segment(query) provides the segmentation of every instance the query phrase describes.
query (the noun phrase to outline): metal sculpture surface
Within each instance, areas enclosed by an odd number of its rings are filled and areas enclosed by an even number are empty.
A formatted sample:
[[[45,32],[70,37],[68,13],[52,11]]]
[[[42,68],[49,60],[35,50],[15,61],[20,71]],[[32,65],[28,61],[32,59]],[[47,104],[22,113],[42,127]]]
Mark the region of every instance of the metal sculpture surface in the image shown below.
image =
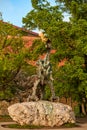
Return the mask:
[[[46,55],[44,59],[39,59],[37,62],[37,74],[36,79],[33,86],[32,91],[32,95],[29,95],[27,99],[29,101],[33,100],[34,101],[42,100],[44,97],[45,91],[45,87],[47,84],[50,88],[51,94],[51,100],[55,99],[55,93],[53,85],[53,80],[54,80],[52,76],[52,67],[50,62],[50,58],[51,44],[50,40],[44,37],[45,45],[47,51]],[[39,94],[39,95],[37,94],[38,92]]]

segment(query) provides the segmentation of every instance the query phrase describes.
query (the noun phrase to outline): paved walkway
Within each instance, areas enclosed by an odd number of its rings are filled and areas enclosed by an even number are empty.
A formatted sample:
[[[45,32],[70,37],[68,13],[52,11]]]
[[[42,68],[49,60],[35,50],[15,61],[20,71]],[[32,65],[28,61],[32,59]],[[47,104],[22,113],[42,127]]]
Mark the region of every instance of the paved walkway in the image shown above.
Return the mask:
[[[79,126],[78,127],[70,128],[52,128],[54,129],[50,128],[52,129],[47,129],[48,130],[87,130],[87,122],[85,123],[81,124],[83,123],[79,124]],[[8,124],[13,124],[13,122],[0,122],[0,130],[21,130],[19,129],[12,128],[14,129],[10,128],[6,128],[2,126]],[[40,129],[20,129],[22,130],[40,130]],[[46,127],[45,129],[41,129],[42,130],[46,130]]]

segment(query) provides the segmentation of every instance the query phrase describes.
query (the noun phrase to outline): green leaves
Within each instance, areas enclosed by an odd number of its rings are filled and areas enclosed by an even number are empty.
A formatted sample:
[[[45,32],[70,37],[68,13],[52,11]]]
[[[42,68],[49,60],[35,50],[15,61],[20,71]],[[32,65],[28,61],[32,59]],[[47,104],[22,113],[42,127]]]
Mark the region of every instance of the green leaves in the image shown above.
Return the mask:
[[[23,23],[24,23],[26,28],[31,29],[32,29],[36,28],[41,29],[47,32],[47,31],[55,25],[55,28],[57,23],[59,20],[63,20],[62,19],[61,11],[60,11],[58,6],[50,6],[49,2],[47,2],[47,0],[42,1],[44,0],[36,1],[38,0],[32,0],[32,4],[34,8],[34,9],[27,14],[25,18],[23,18]]]
[[[51,56],[51,62],[52,62],[54,66],[53,67],[54,83],[56,91],[56,94],[60,96],[60,97],[64,96],[69,97],[69,96],[74,100],[76,100],[81,103],[83,99],[87,98],[87,49],[87,1],[79,0],[54,0],[58,2],[54,5],[56,6],[51,6],[47,0],[42,0],[36,1],[38,0],[32,0],[33,10],[28,13],[24,19],[23,17],[23,22],[26,28],[30,29],[37,28],[45,33],[51,41],[52,47],[52,49],[56,49],[56,53],[52,55]],[[44,52],[45,52],[44,44],[40,41],[36,41],[33,45],[31,57],[35,58],[36,60],[38,56]],[[64,11],[69,12],[71,17],[69,22],[67,22],[63,21],[63,15]],[[59,63],[63,62],[64,58],[66,60],[61,67],[58,66]]]
[[[12,96],[14,96],[12,91],[14,86],[15,86],[14,80],[17,74],[20,70],[25,64],[25,60],[24,59],[26,54],[24,53],[26,53],[24,49],[24,44],[20,36],[17,36],[15,32],[15,29],[13,29],[13,31],[9,29],[7,32],[4,24],[6,23],[0,21],[0,26],[1,24],[0,29],[0,99],[4,99],[3,98],[7,100],[8,98],[12,98]],[[9,31],[9,34],[13,34],[9,36],[8,33]],[[6,33],[2,33],[4,32],[6,31]],[[9,28],[9,23],[8,26]]]

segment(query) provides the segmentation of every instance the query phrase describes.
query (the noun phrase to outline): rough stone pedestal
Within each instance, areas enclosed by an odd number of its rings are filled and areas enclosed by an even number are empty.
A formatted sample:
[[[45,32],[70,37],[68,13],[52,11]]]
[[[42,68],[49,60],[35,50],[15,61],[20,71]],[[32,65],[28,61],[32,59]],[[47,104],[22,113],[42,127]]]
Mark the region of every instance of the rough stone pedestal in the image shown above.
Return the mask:
[[[74,112],[73,112],[71,107],[67,105],[65,105],[61,103],[54,102],[44,101],[38,101],[36,102],[29,102],[17,103],[8,107],[8,110],[9,114],[13,120],[17,122],[22,125],[26,124],[31,125],[48,126],[52,126],[50,127],[56,126],[60,126],[66,123],[75,123],[75,117]]]

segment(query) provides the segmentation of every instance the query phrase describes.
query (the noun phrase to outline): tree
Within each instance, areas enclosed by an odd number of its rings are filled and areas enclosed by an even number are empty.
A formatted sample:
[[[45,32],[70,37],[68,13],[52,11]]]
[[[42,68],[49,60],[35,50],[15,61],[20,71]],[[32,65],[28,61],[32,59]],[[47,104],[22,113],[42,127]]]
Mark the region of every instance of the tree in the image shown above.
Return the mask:
[[[0,14],[0,20],[3,20],[1,11]]]
[[[86,19],[87,21],[87,15],[86,17],[87,9],[87,0],[56,0],[57,3],[58,1],[58,5],[60,2],[60,6],[63,10],[64,11],[65,11],[71,14],[71,16],[74,20],[75,17],[76,20],[81,19]]]
[[[10,33],[10,29],[6,31],[4,28],[4,22],[0,21],[0,99],[11,99],[14,94],[16,90],[17,86],[15,86],[14,80],[19,71],[20,71],[25,64],[24,58],[25,58],[27,52],[26,52],[24,48],[24,44],[22,38],[19,36],[17,36],[17,30],[13,29]],[[11,33],[12,34],[11,36],[7,35]],[[9,28],[9,23],[8,26]]]
[[[87,15],[86,17],[87,11],[87,1],[85,0],[54,0],[58,3],[54,6],[51,6],[49,2],[46,0],[42,0],[38,1],[36,0],[32,0],[32,2],[33,10],[28,13],[24,19],[23,17],[23,22],[25,25],[25,27],[30,29],[34,28],[38,28],[42,30],[48,37],[51,41],[52,45],[53,48],[57,50],[55,54],[51,56],[51,61],[53,62],[54,66],[54,70],[55,81],[56,91],[57,95],[62,96],[70,97],[73,99],[72,100],[76,101],[80,104],[84,104],[84,111],[82,112],[87,115],[87,109],[85,106],[86,103],[87,105],[87,86],[86,88],[87,82],[87,44],[86,46],[87,40]],[[71,17],[69,22],[64,22],[63,19],[63,15],[61,15],[65,12],[69,12]],[[64,62],[64,66],[60,67],[58,67],[58,63],[65,58],[67,60]]]
[[[71,82],[71,86],[73,86],[71,90],[72,91],[73,87],[74,89],[74,94],[72,96],[73,99],[78,101],[83,107],[84,108],[83,111],[84,114],[87,114],[87,110],[86,106],[87,102],[87,89],[86,85],[87,79],[87,61],[86,63],[87,56],[86,52],[87,48],[87,44],[86,46],[87,40],[86,36],[87,34],[87,15],[86,17],[87,9],[87,1],[85,0],[68,1],[68,0],[59,1],[57,0],[58,2],[62,2],[63,6],[61,7],[69,12],[70,12],[71,16],[70,20],[71,26],[69,33],[69,36],[68,34],[70,41],[71,46],[72,47],[68,46],[68,49],[71,48],[71,53],[69,50],[70,55],[68,55],[68,59],[66,65],[63,67],[66,74],[67,71],[67,77],[69,77],[68,81]],[[71,92],[69,93],[71,94]]]
[[[44,31],[45,31],[46,34],[51,31],[51,34],[53,30],[52,30],[55,26],[55,30],[57,25],[58,27],[58,21],[62,21],[62,18],[61,11],[58,10],[59,6],[56,6],[56,5],[52,7],[49,2],[46,1],[48,0],[42,0],[38,1],[36,0],[32,0],[32,4],[33,8],[32,11],[31,11],[27,14],[25,18],[23,18],[23,23],[25,24],[24,28],[25,27],[29,29],[39,28],[37,29],[41,30],[40,29]]]

